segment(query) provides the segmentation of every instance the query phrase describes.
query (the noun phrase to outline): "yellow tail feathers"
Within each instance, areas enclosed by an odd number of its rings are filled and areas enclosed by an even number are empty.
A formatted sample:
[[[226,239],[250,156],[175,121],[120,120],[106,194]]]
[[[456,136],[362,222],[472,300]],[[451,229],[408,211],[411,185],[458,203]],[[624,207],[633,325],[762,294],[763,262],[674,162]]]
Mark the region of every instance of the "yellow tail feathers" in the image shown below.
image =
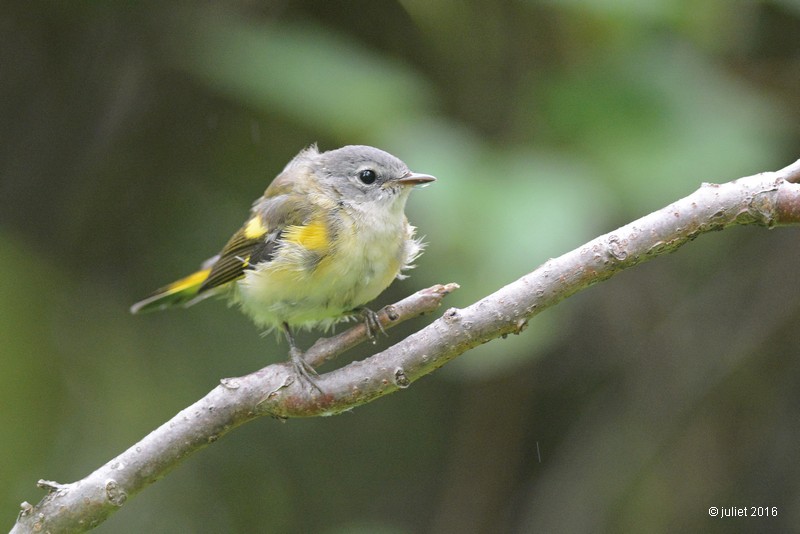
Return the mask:
[[[132,314],[145,313],[178,306],[187,306],[193,304],[196,299],[198,299],[199,291],[203,283],[209,276],[211,269],[207,268],[196,272],[161,288],[148,297],[134,304],[130,309]]]

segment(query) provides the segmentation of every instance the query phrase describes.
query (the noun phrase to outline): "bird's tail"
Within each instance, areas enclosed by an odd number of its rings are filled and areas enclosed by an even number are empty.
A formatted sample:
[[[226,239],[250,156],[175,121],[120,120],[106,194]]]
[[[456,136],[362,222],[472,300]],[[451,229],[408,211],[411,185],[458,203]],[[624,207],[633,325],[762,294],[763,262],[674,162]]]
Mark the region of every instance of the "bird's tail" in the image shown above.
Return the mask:
[[[159,289],[149,296],[131,306],[130,311],[134,314],[143,313],[181,306],[183,307],[188,306],[207,296],[205,291],[201,296],[200,289],[202,285],[208,277],[211,270],[210,268],[205,268]]]

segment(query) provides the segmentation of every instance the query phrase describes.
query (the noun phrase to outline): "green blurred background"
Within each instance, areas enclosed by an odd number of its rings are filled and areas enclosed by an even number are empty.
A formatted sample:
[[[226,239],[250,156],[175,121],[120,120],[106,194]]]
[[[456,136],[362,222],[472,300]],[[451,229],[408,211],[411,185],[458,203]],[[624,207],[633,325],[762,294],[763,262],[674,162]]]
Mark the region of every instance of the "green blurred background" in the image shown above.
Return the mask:
[[[782,168],[800,155],[800,1],[646,0],[264,2],[225,0],[214,2],[5,2],[0,30],[0,508],[10,529],[21,501],[39,502],[38,478],[68,482],[81,478],[211,389],[222,377],[242,375],[285,357],[285,350],[219,301],[143,317],[128,315],[128,305],[216,253],[272,178],[296,152],[314,141],[324,149],[362,142],[384,148],[440,181],[410,197],[408,216],[430,244],[410,279],[395,283],[379,300],[380,306],[433,283],[457,281],[462,287],[445,305],[465,306],[547,260],[712,182]],[[249,423],[200,453],[125,505],[97,532],[447,532],[792,531],[800,521],[800,279],[800,229],[741,228],[715,234],[580,294],[537,317],[523,335],[482,346],[404,391],[335,418]],[[709,506],[776,506],[778,518],[709,518]],[[426,317],[391,331],[378,350],[431,321]]]

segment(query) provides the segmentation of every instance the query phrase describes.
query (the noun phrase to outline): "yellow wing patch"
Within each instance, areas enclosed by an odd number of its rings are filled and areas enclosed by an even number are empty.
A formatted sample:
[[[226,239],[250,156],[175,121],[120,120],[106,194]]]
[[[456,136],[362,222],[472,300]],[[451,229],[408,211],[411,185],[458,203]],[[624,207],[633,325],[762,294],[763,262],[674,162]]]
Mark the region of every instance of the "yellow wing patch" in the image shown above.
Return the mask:
[[[322,251],[328,249],[330,245],[328,229],[324,221],[318,221],[303,225],[297,225],[287,226],[284,231],[282,236],[285,241],[297,244],[309,250],[316,251]]]
[[[131,313],[141,313],[163,309],[176,306],[188,305],[198,296],[200,288],[211,272],[210,267],[196,272],[161,288],[145,299],[131,306]]]
[[[170,284],[164,288],[168,293],[177,293],[196,286],[199,287],[207,278],[211,270],[210,268],[206,269],[203,269]]]
[[[247,222],[244,228],[244,234],[247,239],[257,239],[263,236],[267,233],[268,229],[264,226],[260,216],[256,215]]]

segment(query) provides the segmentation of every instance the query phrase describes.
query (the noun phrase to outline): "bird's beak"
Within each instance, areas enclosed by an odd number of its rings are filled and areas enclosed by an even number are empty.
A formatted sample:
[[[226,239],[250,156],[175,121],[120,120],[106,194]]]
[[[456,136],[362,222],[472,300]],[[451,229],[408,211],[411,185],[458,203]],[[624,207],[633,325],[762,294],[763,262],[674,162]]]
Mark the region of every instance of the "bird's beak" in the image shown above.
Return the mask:
[[[412,186],[430,183],[436,180],[436,178],[430,175],[410,172],[409,173],[400,178],[396,180],[396,182],[405,185],[410,185]]]

